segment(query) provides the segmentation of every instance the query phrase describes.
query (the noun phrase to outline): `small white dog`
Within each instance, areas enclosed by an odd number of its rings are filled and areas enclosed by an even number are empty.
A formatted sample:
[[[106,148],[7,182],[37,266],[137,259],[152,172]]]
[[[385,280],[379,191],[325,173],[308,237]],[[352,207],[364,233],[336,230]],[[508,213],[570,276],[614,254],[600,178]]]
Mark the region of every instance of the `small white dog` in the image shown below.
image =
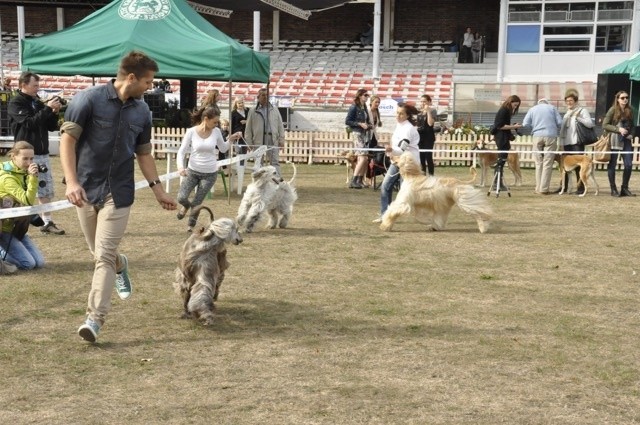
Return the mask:
[[[297,194],[294,184],[297,172],[295,164],[291,163],[293,167],[293,176],[288,182],[284,181],[273,166],[262,167],[252,173],[252,182],[248,187],[243,197],[238,211],[237,222],[248,233],[252,232],[255,226],[265,212],[269,215],[269,228],[273,229],[277,226],[281,228],[286,228],[293,212],[293,205],[297,198]]]
[[[209,211],[212,220],[208,227],[203,227],[195,231],[184,243],[175,272],[174,290],[182,297],[184,311],[181,318],[196,318],[206,325],[213,324],[214,301],[217,300],[221,284],[225,276],[225,272],[229,267],[226,245],[230,243],[236,245],[242,242],[242,238],[238,231],[236,223],[232,219],[224,218],[213,221],[213,214],[208,207],[199,206],[193,211],[197,214],[203,209]]]

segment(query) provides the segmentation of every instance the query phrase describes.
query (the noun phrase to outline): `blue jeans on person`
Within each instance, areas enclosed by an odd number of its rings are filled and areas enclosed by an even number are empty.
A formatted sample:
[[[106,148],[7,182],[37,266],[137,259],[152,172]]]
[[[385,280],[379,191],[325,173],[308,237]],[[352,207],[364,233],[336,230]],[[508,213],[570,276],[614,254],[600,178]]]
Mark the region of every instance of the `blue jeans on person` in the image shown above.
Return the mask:
[[[398,168],[396,164],[392,163],[389,167],[386,173],[383,181],[381,185],[381,217],[385,213],[389,205],[392,201],[393,195],[393,189],[397,182],[401,181],[401,176]]]
[[[42,253],[27,234],[20,240],[9,233],[3,233],[0,233],[0,257],[23,270],[29,270],[45,266],[45,260]]]

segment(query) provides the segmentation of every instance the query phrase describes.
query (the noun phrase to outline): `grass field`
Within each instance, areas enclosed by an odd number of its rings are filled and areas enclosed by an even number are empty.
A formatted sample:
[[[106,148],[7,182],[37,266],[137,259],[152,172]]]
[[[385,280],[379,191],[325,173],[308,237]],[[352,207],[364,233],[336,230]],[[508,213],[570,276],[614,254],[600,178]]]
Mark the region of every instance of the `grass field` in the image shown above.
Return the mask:
[[[260,230],[246,236],[243,245],[229,247],[230,266],[217,303],[216,324],[209,328],[180,319],[181,303],[171,286],[177,256],[186,237],[186,221],[176,221],[175,213],[161,210],[148,189],[140,190],[121,249],[129,258],[134,290],[132,298],[123,302],[114,294],[112,311],[95,345],[83,342],[75,332],[82,321],[93,267],[73,209],[56,212],[53,217],[69,233],[64,236],[43,235],[35,228],[30,231],[49,262],[45,269],[0,278],[0,423],[7,424],[506,424],[640,424],[640,281],[638,271],[640,198],[611,198],[603,171],[597,172],[601,196],[534,196],[532,170],[524,170],[524,186],[512,189],[513,197],[490,198],[496,217],[490,233],[480,234],[473,220],[454,209],[445,232],[430,232],[410,219],[401,220],[391,233],[383,233],[371,221],[378,213],[379,191],[346,189],[344,166],[298,166],[299,198],[289,230]],[[205,201],[219,216],[235,217],[240,198],[233,194],[229,205],[218,181],[213,199]],[[467,178],[465,168],[436,168],[436,174]],[[631,191],[640,192],[640,174],[633,173]],[[292,173],[288,165],[282,165],[285,178]],[[61,178],[57,158],[53,171]]]

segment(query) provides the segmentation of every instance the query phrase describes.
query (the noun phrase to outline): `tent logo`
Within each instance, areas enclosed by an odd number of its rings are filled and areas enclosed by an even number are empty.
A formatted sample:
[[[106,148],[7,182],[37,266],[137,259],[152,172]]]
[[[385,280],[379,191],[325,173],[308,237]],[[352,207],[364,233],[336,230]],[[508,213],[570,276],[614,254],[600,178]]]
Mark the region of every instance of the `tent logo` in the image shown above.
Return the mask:
[[[170,0],[123,0],[118,11],[121,18],[128,20],[160,20],[169,15],[171,8]]]

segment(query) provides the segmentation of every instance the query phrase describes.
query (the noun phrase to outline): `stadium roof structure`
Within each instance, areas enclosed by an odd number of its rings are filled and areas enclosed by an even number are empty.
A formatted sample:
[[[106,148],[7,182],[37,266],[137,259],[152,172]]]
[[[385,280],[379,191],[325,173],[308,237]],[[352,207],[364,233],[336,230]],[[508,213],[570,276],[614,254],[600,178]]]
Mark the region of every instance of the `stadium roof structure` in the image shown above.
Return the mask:
[[[221,32],[201,16],[183,0],[156,0],[152,2],[138,2],[134,0],[116,0],[105,7],[98,10],[71,27],[39,37],[25,39],[22,44],[22,68],[43,74],[60,75],[113,76],[116,72],[121,58],[131,50],[142,50],[157,62],[159,67],[158,77],[224,81],[253,82],[269,82],[270,55],[254,51]]]
[[[279,9],[260,0],[193,0],[194,2],[207,6],[236,11],[268,11],[277,10]],[[71,7],[83,7],[100,8],[112,2],[109,0],[9,0],[1,2],[4,4],[28,6]],[[283,0],[281,1],[300,9],[308,11],[318,11],[350,3],[353,0]]]

